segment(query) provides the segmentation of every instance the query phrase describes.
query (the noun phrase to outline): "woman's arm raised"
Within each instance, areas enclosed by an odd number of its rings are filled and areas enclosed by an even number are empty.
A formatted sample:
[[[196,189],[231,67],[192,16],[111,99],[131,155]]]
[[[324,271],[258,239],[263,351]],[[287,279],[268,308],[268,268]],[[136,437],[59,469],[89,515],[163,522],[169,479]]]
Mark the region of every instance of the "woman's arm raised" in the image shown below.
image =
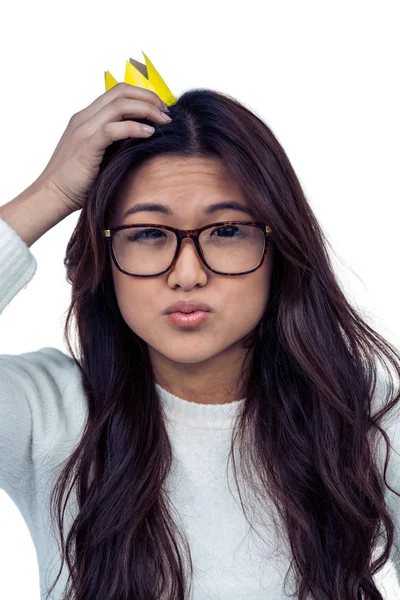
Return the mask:
[[[136,118],[145,118],[163,125],[169,117],[163,112],[164,104],[155,92],[125,83],[119,83],[96,99],[88,106],[72,116],[45,169],[35,182],[14,199],[0,207],[0,217],[16,231],[29,247],[46,232],[73,211],[81,209],[85,204],[88,191],[98,174],[105,150],[112,142],[130,137],[137,138],[146,138],[153,133],[146,130],[146,126],[134,120]]]

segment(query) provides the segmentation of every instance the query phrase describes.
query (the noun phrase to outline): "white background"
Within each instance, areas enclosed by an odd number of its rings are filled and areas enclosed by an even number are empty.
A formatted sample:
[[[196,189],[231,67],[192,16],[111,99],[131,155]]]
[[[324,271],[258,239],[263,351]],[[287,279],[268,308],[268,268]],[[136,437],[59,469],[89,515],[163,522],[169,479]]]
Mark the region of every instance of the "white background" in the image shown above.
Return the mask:
[[[4,2],[0,10],[1,88],[1,187],[0,204],[8,202],[34,181],[44,169],[72,114],[85,107],[104,92],[104,70],[109,70],[119,82],[124,79],[125,61],[131,57],[143,61],[142,50],[148,55],[176,96],[193,87],[213,88],[236,97],[266,121],[284,147],[300,179],[306,196],[334,249],[333,261],[338,275],[349,296],[381,334],[400,348],[399,290],[400,170],[399,16],[400,4],[396,1],[258,1],[147,2],[42,2]],[[0,353],[15,354],[51,346],[67,351],[61,336],[70,295],[62,262],[67,242],[80,213],[73,213],[30,247],[38,262],[38,270],[28,286],[17,295],[0,317]],[[0,492],[0,597],[9,600],[39,600],[39,582],[35,551],[23,519],[4,492]],[[391,572],[384,581],[389,596],[390,585]]]

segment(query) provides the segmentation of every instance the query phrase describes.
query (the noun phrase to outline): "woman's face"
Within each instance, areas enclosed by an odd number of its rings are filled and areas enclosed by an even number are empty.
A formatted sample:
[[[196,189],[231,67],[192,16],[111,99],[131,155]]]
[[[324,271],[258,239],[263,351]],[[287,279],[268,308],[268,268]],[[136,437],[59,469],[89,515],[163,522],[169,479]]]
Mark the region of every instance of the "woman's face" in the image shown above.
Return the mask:
[[[128,327],[147,343],[152,360],[191,365],[215,359],[232,361],[243,352],[242,343],[245,336],[254,329],[262,317],[268,300],[271,274],[273,243],[269,240],[268,251],[262,267],[250,274],[232,277],[215,274],[204,265],[197,254],[193,241],[187,238],[183,242],[175,266],[163,275],[147,278],[133,277],[120,272],[112,261],[113,277],[119,309]],[[209,205],[222,202],[236,201],[250,208],[240,189],[225,170],[222,162],[216,158],[180,158],[164,156],[155,158],[138,168],[126,181],[114,209],[112,225],[143,223],[163,224],[182,229],[194,229],[213,222],[232,220],[253,220],[251,215],[242,210],[227,208],[206,214]],[[171,323],[164,312],[172,303],[191,300],[207,303],[212,311],[206,322],[196,328],[183,328]],[[123,219],[123,212],[141,203],[160,204],[168,208],[169,213],[144,209]]]

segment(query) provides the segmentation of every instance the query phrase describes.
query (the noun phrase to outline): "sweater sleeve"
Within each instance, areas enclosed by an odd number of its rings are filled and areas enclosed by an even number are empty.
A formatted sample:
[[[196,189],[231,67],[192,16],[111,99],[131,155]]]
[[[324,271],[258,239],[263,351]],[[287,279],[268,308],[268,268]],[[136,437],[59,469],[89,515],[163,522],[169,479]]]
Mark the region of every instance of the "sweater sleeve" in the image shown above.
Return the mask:
[[[390,551],[390,559],[396,575],[397,583],[400,587],[400,406],[398,402],[391,411],[383,417],[380,425],[388,437],[389,447],[389,459],[386,474],[386,482],[396,492],[394,492],[383,482],[384,489],[385,504],[393,520],[394,528],[393,544]],[[392,387],[388,387],[390,382],[379,366],[375,391],[372,404],[372,414],[375,415],[382,407],[395,398]],[[384,478],[385,460],[388,452],[383,434],[378,433],[375,447],[378,470]],[[382,552],[383,544],[379,542],[374,555],[374,559]],[[385,566],[381,573],[390,568],[391,564]],[[378,573],[377,577],[382,576]]]
[[[26,397],[21,391],[22,380],[20,380],[21,372],[15,374],[15,368],[19,358],[6,355],[0,355],[0,488],[4,489],[11,497],[15,496],[17,481],[21,481],[25,478],[31,440],[32,424],[32,417]],[[23,287],[31,280],[37,269],[36,259],[27,245],[17,233],[7,222],[0,218],[0,317],[5,308]]]
[[[41,464],[43,457],[55,448],[58,440],[73,436],[73,428],[70,424],[76,414],[73,404],[80,392],[73,387],[77,382],[75,365],[71,358],[56,348],[50,347],[17,355],[5,354],[0,355],[0,488],[6,492],[20,509],[24,503],[28,504],[30,492],[33,488],[32,481]],[[5,317],[1,313],[16,295],[32,278],[36,271],[37,263],[29,248],[18,234],[0,217],[0,317]],[[67,404],[71,399],[70,421],[65,418]]]
[[[390,454],[386,474],[386,480],[389,486],[395,490],[396,494],[384,484],[384,488],[385,502],[393,520],[394,526],[394,542],[390,552],[390,559],[395,570],[398,585],[400,586],[400,406],[398,402],[394,408],[386,415],[382,419],[381,426],[388,437]],[[373,409],[373,414],[376,414],[377,409],[387,404],[388,398],[391,400],[395,397],[389,387],[389,383],[387,377],[381,373],[378,373],[377,384],[374,396]],[[387,453],[387,449],[383,436],[379,433],[378,444],[378,467],[383,477],[384,475],[385,460]]]
[[[4,309],[24,286],[31,280],[35,273],[37,268],[36,260],[34,256],[27,245],[17,233],[7,222],[0,218],[0,316]]]

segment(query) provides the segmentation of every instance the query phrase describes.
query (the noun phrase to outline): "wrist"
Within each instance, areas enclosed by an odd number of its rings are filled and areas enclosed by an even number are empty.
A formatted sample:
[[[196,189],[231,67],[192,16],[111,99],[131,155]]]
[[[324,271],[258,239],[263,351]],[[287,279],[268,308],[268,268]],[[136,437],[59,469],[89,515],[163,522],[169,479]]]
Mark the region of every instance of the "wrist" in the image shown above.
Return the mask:
[[[69,215],[77,209],[73,207],[71,201],[68,197],[57,185],[51,178],[39,176],[37,180],[30,186],[33,191],[38,194],[38,196],[42,198],[42,201],[51,203],[54,206],[58,206],[62,216],[64,217]]]

